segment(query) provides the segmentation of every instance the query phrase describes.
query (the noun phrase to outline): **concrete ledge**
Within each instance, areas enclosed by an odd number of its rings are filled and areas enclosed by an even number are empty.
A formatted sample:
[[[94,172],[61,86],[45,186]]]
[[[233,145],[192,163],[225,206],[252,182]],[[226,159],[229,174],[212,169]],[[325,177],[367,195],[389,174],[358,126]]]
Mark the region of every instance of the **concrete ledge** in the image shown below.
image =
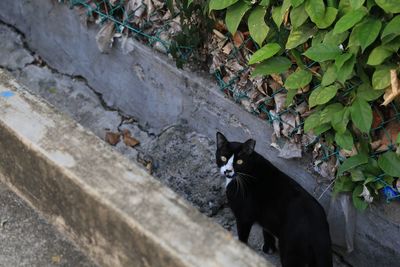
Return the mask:
[[[163,186],[145,172],[112,150],[109,146],[74,122],[25,90],[5,72],[0,69],[0,179],[9,185],[57,226],[67,232],[74,241],[102,266],[273,266],[248,248],[233,239],[231,235],[189,205],[169,189]]]

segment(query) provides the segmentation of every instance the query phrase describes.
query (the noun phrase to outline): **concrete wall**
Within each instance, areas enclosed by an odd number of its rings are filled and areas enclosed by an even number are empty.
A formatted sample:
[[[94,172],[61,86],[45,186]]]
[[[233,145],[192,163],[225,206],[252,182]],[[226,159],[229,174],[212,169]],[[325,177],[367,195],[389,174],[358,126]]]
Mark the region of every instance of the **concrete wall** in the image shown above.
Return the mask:
[[[176,123],[186,123],[198,132],[214,137],[216,130],[224,132],[231,140],[243,140],[253,136],[257,141],[257,149],[273,163],[299,182],[316,196],[327,184],[317,184],[320,178],[312,175],[307,169],[311,160],[307,155],[301,160],[285,160],[277,157],[276,151],[269,146],[272,129],[263,121],[248,113],[221,94],[213,81],[201,75],[176,69],[173,63],[167,57],[158,54],[139,43],[135,43],[135,48],[129,56],[123,55],[117,41],[116,47],[108,54],[100,54],[94,39],[99,27],[91,25],[87,28],[81,23],[77,14],[66,6],[50,0],[25,1],[21,0],[0,1],[0,19],[15,26],[25,34],[29,44],[53,67],[73,75],[80,75],[86,78],[89,84],[98,90],[107,104],[139,119],[142,124],[146,123],[158,133],[164,126]],[[350,255],[343,253],[345,260],[357,266],[392,266],[400,263],[400,254],[398,250],[400,246],[400,204],[396,202],[389,205],[382,204],[373,206],[367,212],[358,215],[356,224],[355,249]],[[332,222],[331,226],[338,234],[343,232],[342,225]],[[330,194],[326,194],[320,201],[328,210]]]

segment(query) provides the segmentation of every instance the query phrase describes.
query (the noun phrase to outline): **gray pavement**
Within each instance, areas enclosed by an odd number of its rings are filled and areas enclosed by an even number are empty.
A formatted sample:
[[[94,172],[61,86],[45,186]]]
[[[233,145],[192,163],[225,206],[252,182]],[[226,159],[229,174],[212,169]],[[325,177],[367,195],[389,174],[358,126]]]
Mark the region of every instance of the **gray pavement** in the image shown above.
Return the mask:
[[[0,183],[0,267],[20,267],[24,266],[35,267],[56,267],[60,266],[83,267],[93,267],[97,266],[77,249],[74,245],[56,230],[53,226],[49,224],[36,212],[30,207],[14,193],[7,188],[4,184]]]

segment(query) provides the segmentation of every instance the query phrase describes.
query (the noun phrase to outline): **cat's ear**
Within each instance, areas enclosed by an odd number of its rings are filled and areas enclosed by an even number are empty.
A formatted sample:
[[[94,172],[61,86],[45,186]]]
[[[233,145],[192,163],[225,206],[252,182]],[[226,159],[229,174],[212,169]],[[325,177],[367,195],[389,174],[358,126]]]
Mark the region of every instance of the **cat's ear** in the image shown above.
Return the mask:
[[[218,132],[216,134],[217,146],[218,150],[219,149],[225,146],[228,141],[224,135],[222,133]]]
[[[252,139],[248,139],[243,145],[243,146],[242,150],[245,154],[250,155],[253,153],[255,147],[256,141]]]

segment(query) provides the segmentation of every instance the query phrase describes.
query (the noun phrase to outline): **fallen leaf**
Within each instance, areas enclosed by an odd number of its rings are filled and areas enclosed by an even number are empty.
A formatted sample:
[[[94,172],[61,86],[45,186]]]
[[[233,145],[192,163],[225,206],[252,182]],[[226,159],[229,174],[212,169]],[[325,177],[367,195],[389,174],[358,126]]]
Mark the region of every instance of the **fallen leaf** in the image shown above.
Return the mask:
[[[384,129],[380,130],[379,139],[380,141],[381,139],[381,144],[385,146],[388,146],[396,143],[397,136],[400,132],[400,122],[396,121],[397,120],[393,120],[391,121],[385,125]]]
[[[276,106],[275,110],[277,113],[281,112],[284,108],[285,107],[285,103],[287,95],[284,93],[279,93],[274,95],[275,106]]]
[[[391,86],[387,88],[383,97],[384,98],[384,102],[381,105],[387,106],[390,103],[397,97],[400,95],[399,80],[398,82],[397,72],[395,69],[391,69],[390,71],[391,81]]]
[[[232,42],[231,44],[230,42],[226,44],[222,49],[223,53],[226,53],[224,54],[229,55],[231,52],[233,48]]]
[[[378,140],[371,143],[371,148],[374,152],[376,150],[381,146],[382,142],[381,140]]]
[[[119,143],[120,139],[120,136],[121,134],[117,132],[118,133],[110,132],[106,132],[105,137],[105,141],[114,146]]]
[[[126,146],[134,147],[138,145],[139,144],[141,143],[138,140],[131,136],[131,134],[129,130],[125,129],[123,131],[123,140]]]
[[[52,257],[52,263],[55,264],[60,264],[61,260],[61,256],[57,255],[53,256]]]
[[[364,184],[363,189],[362,193],[359,196],[364,198],[365,202],[370,203],[374,202],[373,201],[373,198],[370,193],[367,187]]]
[[[233,41],[235,46],[238,48],[242,45],[244,41],[244,37],[242,33],[240,31],[236,31],[236,32],[233,36]]]
[[[225,23],[221,20],[217,20],[215,24],[214,25],[215,29],[219,31],[220,32],[226,32],[227,30]]]
[[[375,108],[373,111],[373,120],[372,124],[371,129],[374,129],[380,126],[383,120],[382,121],[382,116]]]
[[[114,30],[115,30],[114,22],[110,21],[108,21],[108,22],[104,24],[95,37],[98,48],[102,53],[106,53],[111,49],[113,41]]]
[[[296,117],[294,114],[290,113],[285,113],[281,115],[282,125],[282,129],[281,133],[285,136],[289,138],[290,138],[290,135],[295,128],[296,126]]]
[[[282,77],[278,74],[273,74],[269,75],[271,76],[273,80],[277,82],[279,85],[283,86],[284,83],[283,82]]]
[[[219,39],[221,40],[225,40],[226,38],[226,36],[222,33],[219,31],[215,29],[213,30],[214,36],[215,36]]]
[[[272,110],[271,109],[270,114],[272,121],[274,132],[277,138],[278,136],[278,139],[281,135],[280,131],[281,131],[280,127],[280,123],[279,118],[274,110]]]
[[[294,143],[287,141],[284,145],[282,149],[280,149],[278,156],[279,157],[287,159],[297,158],[301,158],[302,156],[302,151],[301,144],[295,143]]]

